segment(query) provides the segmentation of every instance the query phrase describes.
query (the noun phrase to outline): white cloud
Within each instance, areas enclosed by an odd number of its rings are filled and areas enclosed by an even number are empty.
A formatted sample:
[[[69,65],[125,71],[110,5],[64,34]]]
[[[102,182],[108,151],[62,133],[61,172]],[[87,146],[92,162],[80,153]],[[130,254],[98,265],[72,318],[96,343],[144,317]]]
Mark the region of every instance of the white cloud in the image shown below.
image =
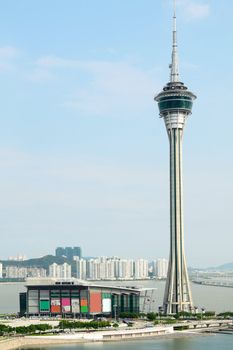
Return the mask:
[[[59,69],[71,69],[77,76],[75,89],[68,94],[63,103],[63,106],[75,109],[83,114],[99,115],[129,115],[141,113],[145,113],[146,108],[151,105],[153,94],[162,83],[157,85],[154,78],[155,74],[153,70],[144,70],[131,63],[118,61],[119,62],[105,61],[85,61],[65,59],[53,56],[46,56],[37,60],[36,65],[39,68],[51,72],[54,74],[59,74]],[[84,81],[80,82],[80,76],[84,77]]]
[[[187,20],[200,20],[204,19],[208,17],[210,13],[210,5],[205,2],[196,1],[192,0],[178,0],[177,3],[177,4],[182,11],[183,11],[184,15]]]
[[[106,63],[104,64],[95,64],[88,67],[92,73],[92,80],[84,87],[78,88],[74,94],[67,99],[66,104],[78,110],[96,115],[116,114],[115,115],[130,113],[137,113],[146,109],[153,97],[152,93],[156,88],[155,84],[150,74],[127,64],[117,63]]]
[[[49,70],[41,68],[37,68],[32,72],[28,75],[29,80],[36,82],[46,82],[52,80],[54,78],[52,74],[49,71]]]
[[[15,68],[15,65],[14,60],[19,57],[20,53],[20,50],[14,47],[10,46],[6,46],[4,47],[0,47],[0,72],[4,73],[5,72],[9,71]]]
[[[36,62],[36,66],[42,67],[45,68],[59,68],[63,67],[67,68],[71,66],[72,67],[79,66],[79,61],[75,60],[64,59],[59,57],[53,56],[46,56],[39,58]]]
[[[210,8],[209,10],[209,5],[205,4],[203,4],[189,3],[186,8],[186,12],[189,17],[193,19],[203,19],[209,16]]]
[[[6,46],[4,47],[0,47],[0,59],[3,59],[8,58],[6,59],[18,57],[20,53],[20,50],[14,47],[10,46]]]

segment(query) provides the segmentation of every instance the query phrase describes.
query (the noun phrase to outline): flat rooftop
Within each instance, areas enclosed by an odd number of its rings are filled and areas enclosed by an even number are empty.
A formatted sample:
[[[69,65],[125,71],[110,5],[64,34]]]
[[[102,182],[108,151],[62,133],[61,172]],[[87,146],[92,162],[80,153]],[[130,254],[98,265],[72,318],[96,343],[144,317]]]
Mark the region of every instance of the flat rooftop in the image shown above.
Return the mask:
[[[27,287],[46,286],[46,287],[53,286],[81,286],[85,287],[102,288],[107,289],[124,290],[137,292],[155,289],[153,288],[139,288],[132,286],[119,286],[104,284],[97,284],[82,280],[81,280],[74,278],[65,279],[57,278],[27,278],[26,281],[25,286]]]

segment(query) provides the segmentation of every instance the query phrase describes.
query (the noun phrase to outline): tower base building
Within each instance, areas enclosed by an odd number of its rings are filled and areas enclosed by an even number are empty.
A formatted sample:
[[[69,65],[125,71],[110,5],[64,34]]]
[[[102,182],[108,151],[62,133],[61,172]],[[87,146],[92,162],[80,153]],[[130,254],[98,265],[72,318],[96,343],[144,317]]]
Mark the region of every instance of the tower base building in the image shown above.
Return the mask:
[[[133,287],[122,287],[94,284],[78,280],[74,278],[68,279],[53,279],[51,278],[37,279],[30,278],[26,282],[27,293],[20,293],[20,314],[23,316],[41,316],[87,318],[92,318],[98,315],[106,317],[118,317],[123,313],[131,313],[138,314],[141,312],[146,313],[152,311],[152,304],[155,299],[155,289],[140,289]]]

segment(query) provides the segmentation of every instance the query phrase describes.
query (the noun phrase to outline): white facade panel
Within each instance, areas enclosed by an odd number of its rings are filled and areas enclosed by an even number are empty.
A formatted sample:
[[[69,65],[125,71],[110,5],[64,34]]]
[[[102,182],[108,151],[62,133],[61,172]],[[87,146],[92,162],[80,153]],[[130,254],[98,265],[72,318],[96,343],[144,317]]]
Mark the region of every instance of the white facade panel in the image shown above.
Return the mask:
[[[38,314],[39,313],[39,309],[38,306],[29,306],[28,310],[29,308],[29,313],[32,314]]]
[[[105,312],[111,312],[111,299],[105,298],[107,299],[103,299],[102,302],[102,311]]]
[[[32,298],[37,299],[38,299],[38,290],[30,290],[29,289],[28,294],[29,299],[34,299]]]
[[[28,302],[29,307],[34,307],[32,306],[36,307],[34,306],[38,307],[38,299],[29,299]]]
[[[79,299],[77,298],[73,299],[71,299],[72,312],[75,313],[80,313],[80,306]]]

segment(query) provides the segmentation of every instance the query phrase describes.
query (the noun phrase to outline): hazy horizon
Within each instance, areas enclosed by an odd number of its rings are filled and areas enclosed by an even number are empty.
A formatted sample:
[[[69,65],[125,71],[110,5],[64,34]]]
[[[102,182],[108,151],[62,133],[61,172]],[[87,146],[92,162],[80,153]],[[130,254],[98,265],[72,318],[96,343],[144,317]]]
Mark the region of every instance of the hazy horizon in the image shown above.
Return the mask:
[[[164,258],[168,260],[168,257],[161,256],[153,257],[147,258],[149,257],[143,256],[144,257],[138,256],[134,257],[130,256],[120,256],[119,254],[117,255],[111,256],[104,254],[106,255],[97,256],[99,255],[84,255],[86,254],[82,255],[82,258],[87,259],[91,258],[96,259],[100,258],[101,257],[114,258],[116,257],[122,259],[131,259],[136,260],[142,258],[148,260],[149,263],[151,263],[155,260],[160,259],[164,259]],[[200,266],[188,266],[188,268],[193,268],[191,269],[199,268],[203,268],[205,269],[219,267],[224,265],[233,264],[233,261],[230,261],[216,265]],[[55,256],[55,252],[52,252],[45,255],[31,256],[24,256],[24,260],[19,260],[20,261],[26,261],[31,259],[35,259],[42,258],[48,255],[52,255]],[[1,259],[0,257],[0,261],[17,261],[17,260],[15,260],[18,256],[17,255],[15,256],[10,256],[5,259]]]

